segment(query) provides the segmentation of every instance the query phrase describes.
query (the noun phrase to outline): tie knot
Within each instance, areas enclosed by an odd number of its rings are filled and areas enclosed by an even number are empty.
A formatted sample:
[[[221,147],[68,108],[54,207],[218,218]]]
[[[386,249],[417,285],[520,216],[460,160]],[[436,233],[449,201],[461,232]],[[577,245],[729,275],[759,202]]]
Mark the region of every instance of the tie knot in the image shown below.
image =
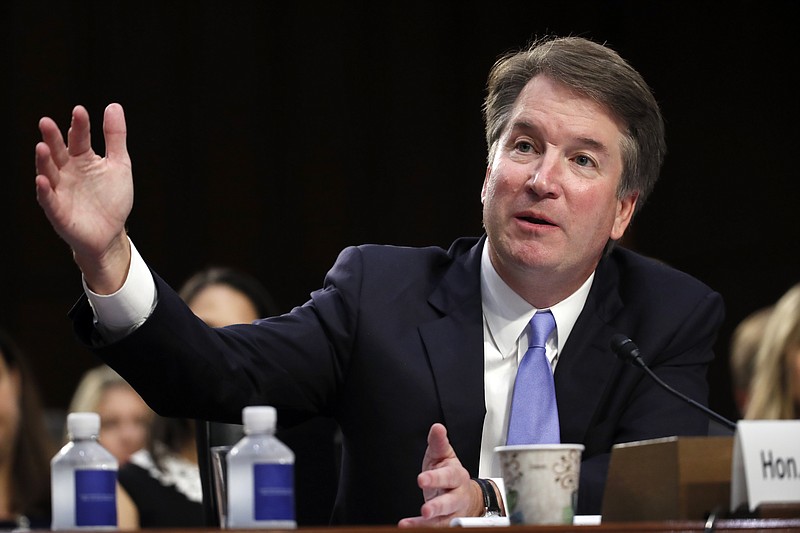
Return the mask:
[[[543,311],[537,311],[531,320],[531,335],[529,343],[529,348],[534,347],[539,347],[544,348],[546,341],[550,334],[556,326],[554,318],[550,310]]]

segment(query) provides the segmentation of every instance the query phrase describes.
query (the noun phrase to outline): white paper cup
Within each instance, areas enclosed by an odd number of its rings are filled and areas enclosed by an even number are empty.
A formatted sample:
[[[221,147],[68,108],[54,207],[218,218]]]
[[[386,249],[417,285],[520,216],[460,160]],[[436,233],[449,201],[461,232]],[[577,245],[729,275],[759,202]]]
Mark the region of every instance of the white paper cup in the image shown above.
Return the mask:
[[[572,524],[577,502],[581,458],[584,446],[580,444],[543,444],[541,445],[517,445],[496,447],[495,452],[499,457],[506,494],[506,510],[511,524]]]

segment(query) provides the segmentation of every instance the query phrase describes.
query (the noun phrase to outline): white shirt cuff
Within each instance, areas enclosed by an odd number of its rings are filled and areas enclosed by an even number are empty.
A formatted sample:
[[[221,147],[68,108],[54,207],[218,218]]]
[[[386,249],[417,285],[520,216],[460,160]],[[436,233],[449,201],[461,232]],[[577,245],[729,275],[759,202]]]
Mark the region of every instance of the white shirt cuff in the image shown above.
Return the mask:
[[[130,240],[131,252],[131,262],[126,280],[121,288],[113,294],[107,295],[100,295],[95,293],[88,288],[86,281],[82,278],[83,287],[93,311],[96,326],[107,342],[123,337],[141,325],[150,315],[155,307],[156,301],[156,291],[155,284],[152,274],[138,251]]]

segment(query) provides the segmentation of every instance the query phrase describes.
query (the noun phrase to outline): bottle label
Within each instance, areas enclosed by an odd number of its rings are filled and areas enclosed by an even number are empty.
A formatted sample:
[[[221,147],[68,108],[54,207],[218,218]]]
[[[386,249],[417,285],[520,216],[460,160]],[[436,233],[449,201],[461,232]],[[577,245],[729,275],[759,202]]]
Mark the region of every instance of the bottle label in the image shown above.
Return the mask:
[[[75,526],[117,526],[116,499],[116,470],[75,470]]]
[[[254,520],[295,520],[293,466],[289,464],[255,464],[253,468],[254,492]]]

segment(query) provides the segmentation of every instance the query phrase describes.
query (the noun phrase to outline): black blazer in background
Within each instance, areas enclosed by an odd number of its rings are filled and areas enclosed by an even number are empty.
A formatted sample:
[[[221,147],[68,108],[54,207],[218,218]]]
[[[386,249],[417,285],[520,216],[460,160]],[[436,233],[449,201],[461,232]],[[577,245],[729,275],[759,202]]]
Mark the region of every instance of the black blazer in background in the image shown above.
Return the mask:
[[[480,287],[480,256],[485,239],[458,239],[449,250],[368,245],[345,249],[309,301],[286,315],[214,331],[193,315],[173,291],[155,275],[159,301],[151,317],[131,335],[108,346],[96,340],[90,309],[83,299],[72,312],[79,336],[131,383],[158,414],[238,422],[243,406],[265,404],[277,406],[279,424],[290,425],[317,413],[330,414],[338,420],[343,434],[342,470],[333,522],[349,524],[394,523],[401,518],[418,515],[424,498],[416,482],[431,425],[439,421],[446,426],[455,451],[472,476],[477,475],[484,414],[483,326]],[[724,313],[720,296],[692,277],[619,247],[600,262],[588,299],[559,358],[554,375],[563,442],[584,443],[578,513],[599,513],[609,453],[614,443],[674,435],[706,434],[708,424],[704,416],[657,387],[640,370],[620,362],[608,348],[612,334],[622,332],[637,342],[647,363],[665,381],[701,403],[707,402],[706,370],[713,357],[712,346]]]

